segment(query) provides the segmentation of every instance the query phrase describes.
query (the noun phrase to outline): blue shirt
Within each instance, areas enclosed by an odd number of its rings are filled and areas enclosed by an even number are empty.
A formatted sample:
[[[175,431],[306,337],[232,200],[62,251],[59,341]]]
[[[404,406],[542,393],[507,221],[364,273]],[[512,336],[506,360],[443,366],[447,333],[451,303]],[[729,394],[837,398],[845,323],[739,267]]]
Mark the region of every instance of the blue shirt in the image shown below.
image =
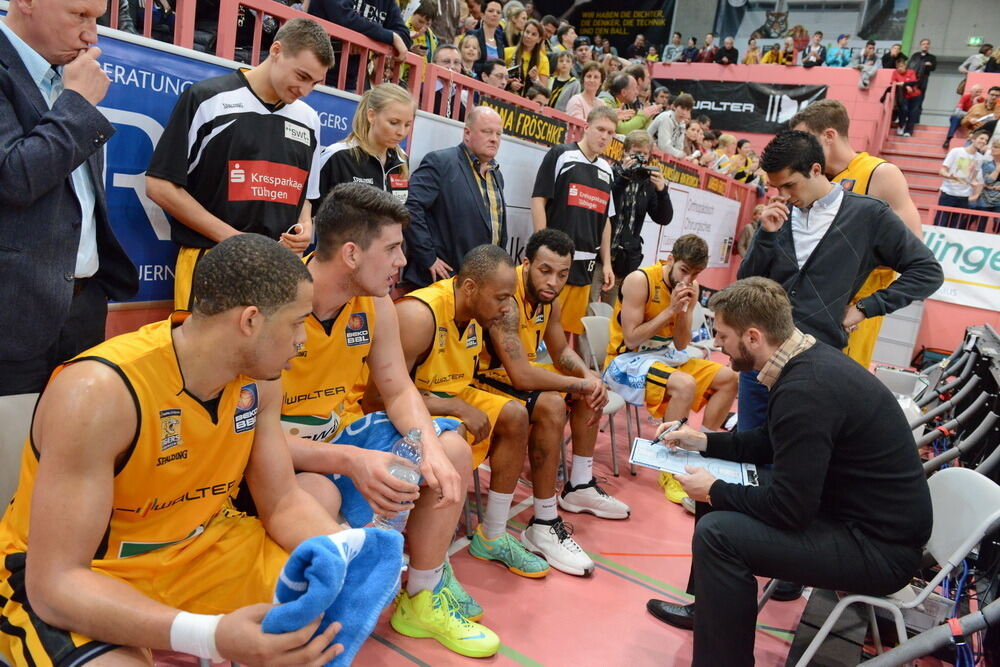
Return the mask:
[[[85,161],[71,173],[72,186],[81,210],[81,235],[76,259],[75,277],[80,278],[90,277],[96,273],[99,265],[96,237],[96,221],[95,216],[96,192]],[[48,61],[11,30],[6,24],[5,20],[0,20],[0,29],[11,43],[43,98],[51,109],[55,98],[62,91],[61,74],[62,67],[53,68]],[[57,94],[53,97],[53,86],[58,86]]]

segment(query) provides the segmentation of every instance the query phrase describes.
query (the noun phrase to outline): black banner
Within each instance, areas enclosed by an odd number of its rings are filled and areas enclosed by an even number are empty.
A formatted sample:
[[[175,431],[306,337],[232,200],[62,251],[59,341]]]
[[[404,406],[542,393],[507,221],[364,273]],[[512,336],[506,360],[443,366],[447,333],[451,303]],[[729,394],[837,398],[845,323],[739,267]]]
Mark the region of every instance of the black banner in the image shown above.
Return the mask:
[[[691,94],[695,100],[693,115],[707,114],[711,119],[713,131],[718,129],[752,133],[773,134],[787,127],[788,120],[808,104],[826,98],[826,85],[807,85],[801,86],[747,82],[728,82],[670,79],[656,79],[653,86],[666,86],[674,96],[683,92]]]
[[[625,2],[617,0],[537,0],[534,7],[544,14],[552,14],[560,18],[566,18],[576,28],[578,35],[585,35],[592,38],[599,35],[607,39],[617,50],[619,56],[625,57],[627,47],[634,42],[636,34],[643,34],[647,45],[653,44],[659,49],[670,41],[671,22],[674,12],[675,0],[632,0]]]
[[[480,104],[491,107],[499,113],[503,122],[503,131],[504,135],[516,137],[547,146],[559,145],[565,142],[567,127],[565,122],[549,118],[540,114],[491,97],[484,96],[480,99]]]

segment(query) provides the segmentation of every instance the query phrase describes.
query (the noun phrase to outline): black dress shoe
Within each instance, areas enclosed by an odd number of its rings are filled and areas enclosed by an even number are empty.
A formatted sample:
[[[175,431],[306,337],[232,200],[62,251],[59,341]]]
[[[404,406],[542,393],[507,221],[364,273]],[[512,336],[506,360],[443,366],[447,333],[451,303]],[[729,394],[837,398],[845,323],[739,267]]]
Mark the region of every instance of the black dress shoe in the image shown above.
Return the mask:
[[[681,629],[692,630],[694,626],[694,613],[695,607],[694,603],[683,605],[676,605],[660,600],[652,599],[647,602],[646,608],[656,618],[668,624]]]
[[[805,586],[793,582],[781,581],[778,582],[770,599],[779,602],[794,601],[801,597]]]

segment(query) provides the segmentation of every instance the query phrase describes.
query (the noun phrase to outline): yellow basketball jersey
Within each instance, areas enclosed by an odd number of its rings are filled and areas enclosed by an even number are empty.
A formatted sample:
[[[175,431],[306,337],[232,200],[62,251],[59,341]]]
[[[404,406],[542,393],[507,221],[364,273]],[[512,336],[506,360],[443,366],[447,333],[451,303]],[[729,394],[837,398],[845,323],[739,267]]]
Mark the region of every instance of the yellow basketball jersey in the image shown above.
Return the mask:
[[[171,332],[183,317],[179,315],[114,338],[83,353],[52,373],[54,377],[69,364],[85,360],[98,360],[116,370],[134,397],[138,422],[134,443],[115,473],[113,489],[113,508],[105,536],[96,554],[93,566],[149,552],[199,536],[208,522],[228,505],[228,499],[242,478],[252,448],[259,402],[259,388],[254,379],[240,375],[225,386],[213,411],[186,391],[175,353]],[[39,460],[29,435],[22,457],[18,490],[0,526],[0,546],[6,554],[26,549],[31,497]]]
[[[671,289],[667,283],[668,274],[672,264],[665,261],[661,261],[656,264],[638,269],[645,275],[647,283],[647,296],[644,308],[643,322],[647,322],[655,317],[671,305]],[[619,295],[611,321],[610,337],[606,362],[610,362],[614,357],[630,350],[626,347],[621,322],[622,299]],[[664,343],[672,339],[673,331],[673,323],[669,322],[653,335],[651,340],[658,343]]]
[[[844,170],[835,176],[832,180],[841,184],[842,188],[861,194],[868,194],[872,172],[886,160],[862,152],[857,154]],[[842,350],[849,356],[867,368],[870,364],[883,317],[873,317],[862,321],[854,331],[849,334],[847,346]],[[873,270],[851,300],[851,304],[889,286],[896,279],[896,274],[892,269],[881,267]]]
[[[473,318],[461,332],[455,321],[455,278],[448,278],[409,293],[404,298],[414,298],[426,304],[433,313],[435,324],[435,336],[427,355],[415,368],[413,374],[414,383],[418,389],[453,395],[458,393],[472,383],[483,345],[479,324]]]
[[[546,329],[552,308],[552,304],[540,304],[530,313],[526,298],[525,278],[522,265],[516,267],[517,285],[514,297],[517,313],[519,317],[519,338],[526,352],[529,362],[534,363],[537,358],[537,351]],[[488,331],[485,335],[485,342],[479,364],[480,369],[485,370],[499,369],[502,365],[500,360],[495,354]]]
[[[349,300],[327,329],[313,313],[305,320],[306,336],[304,355],[293,359],[290,370],[283,373],[282,380],[284,394],[281,413],[282,426],[289,434],[310,439],[329,442],[349,423],[363,414],[356,406],[359,396],[351,390],[362,375],[372,344],[376,321],[374,298],[369,296],[358,296]]]

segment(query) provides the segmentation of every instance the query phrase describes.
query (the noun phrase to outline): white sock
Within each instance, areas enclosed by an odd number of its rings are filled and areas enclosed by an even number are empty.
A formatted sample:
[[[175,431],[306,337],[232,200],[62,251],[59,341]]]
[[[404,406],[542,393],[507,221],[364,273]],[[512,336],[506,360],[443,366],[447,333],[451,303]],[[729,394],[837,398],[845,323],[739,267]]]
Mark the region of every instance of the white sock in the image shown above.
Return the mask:
[[[586,457],[573,454],[570,481],[571,486],[578,486],[588,484],[593,477],[593,457]]]
[[[699,431],[706,433],[715,433],[716,431],[712,429],[707,428],[703,425],[699,427]]]
[[[505,494],[489,490],[488,495],[487,506],[483,518],[483,532],[485,537],[492,540],[501,536],[506,531],[506,525],[514,494],[510,493]]]
[[[534,497],[534,514],[535,518],[541,521],[550,521],[558,518],[557,507],[557,500],[555,495],[545,499]]]
[[[436,568],[429,570],[419,570],[412,567],[408,567],[408,578],[406,586],[406,591],[409,596],[413,597],[424,590],[428,590],[433,591],[441,580],[444,567],[444,562]]]

